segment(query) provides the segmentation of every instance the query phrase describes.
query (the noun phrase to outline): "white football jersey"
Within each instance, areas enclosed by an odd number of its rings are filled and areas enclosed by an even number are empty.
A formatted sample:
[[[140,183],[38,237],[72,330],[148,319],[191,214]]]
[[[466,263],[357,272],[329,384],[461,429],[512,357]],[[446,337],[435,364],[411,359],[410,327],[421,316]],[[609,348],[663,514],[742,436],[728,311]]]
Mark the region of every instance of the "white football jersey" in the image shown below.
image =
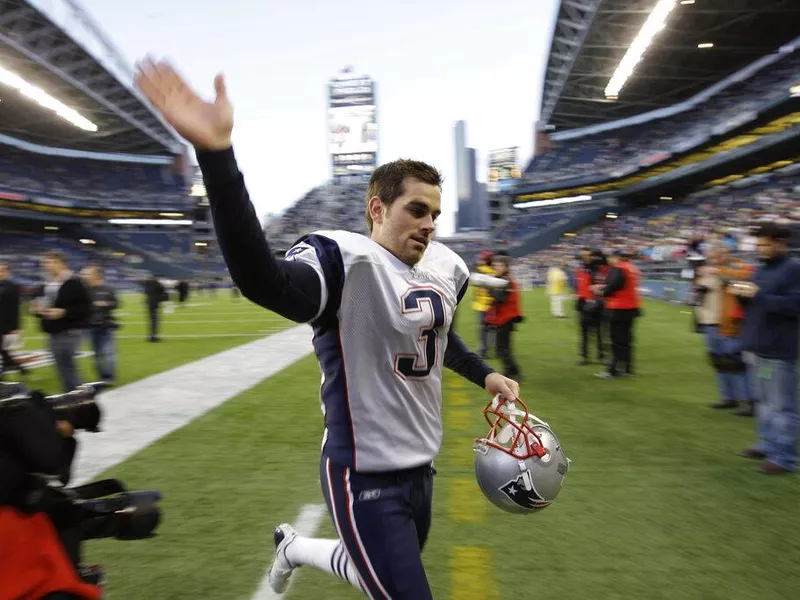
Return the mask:
[[[441,371],[454,312],[467,287],[470,272],[463,260],[449,248],[437,242],[430,243],[421,261],[411,268],[367,236],[344,231],[321,231],[304,237],[286,253],[286,259],[308,263],[318,272],[322,286],[321,310],[311,323],[314,328],[314,345],[322,372],[321,401],[325,424],[323,454],[335,462],[362,472],[383,472],[410,468],[430,463],[438,452],[442,441],[441,393]]]

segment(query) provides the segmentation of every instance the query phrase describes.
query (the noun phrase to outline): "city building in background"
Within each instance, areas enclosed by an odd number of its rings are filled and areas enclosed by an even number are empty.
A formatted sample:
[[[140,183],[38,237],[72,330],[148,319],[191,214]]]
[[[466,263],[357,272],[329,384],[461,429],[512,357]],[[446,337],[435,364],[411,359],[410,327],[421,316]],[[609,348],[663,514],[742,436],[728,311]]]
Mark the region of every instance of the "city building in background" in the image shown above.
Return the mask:
[[[457,188],[457,210],[455,231],[459,232],[471,230],[479,230],[488,227],[489,220],[488,209],[488,201],[485,184],[478,182],[477,177],[477,154],[474,148],[466,147],[466,121],[457,121],[454,128],[455,132],[455,153]]]
[[[329,150],[333,181],[339,183],[350,181],[368,180],[377,165],[378,155],[378,132],[375,82],[368,76],[354,74],[351,66],[347,67],[329,81],[327,126]]]

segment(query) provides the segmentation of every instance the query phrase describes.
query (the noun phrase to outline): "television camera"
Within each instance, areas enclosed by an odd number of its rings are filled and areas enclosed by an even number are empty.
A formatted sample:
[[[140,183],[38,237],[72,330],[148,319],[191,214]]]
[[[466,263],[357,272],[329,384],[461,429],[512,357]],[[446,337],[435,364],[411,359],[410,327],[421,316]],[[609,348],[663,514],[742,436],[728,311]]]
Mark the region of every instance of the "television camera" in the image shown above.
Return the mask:
[[[136,540],[151,537],[161,521],[160,492],[153,490],[128,490],[122,481],[107,479],[69,488],[72,465],[77,447],[76,431],[99,432],[102,415],[96,396],[108,386],[102,382],[84,384],[67,393],[49,396],[18,383],[0,383],[0,538],[17,540],[16,547],[7,549],[8,557],[0,550],[0,589],[21,591],[21,595],[12,597],[41,597],[28,595],[32,589],[47,589],[54,593],[69,593],[72,598],[99,597],[75,591],[92,587],[100,593],[105,583],[104,570],[99,566],[87,566],[82,563],[81,548],[83,542],[90,539],[109,538]],[[69,557],[68,564],[53,566],[49,575],[40,568],[28,568],[27,560],[41,562],[41,555],[49,553],[51,563],[61,557]],[[35,577],[64,581],[64,589],[52,581],[22,581],[21,577]],[[63,573],[68,572],[75,581],[65,581]]]

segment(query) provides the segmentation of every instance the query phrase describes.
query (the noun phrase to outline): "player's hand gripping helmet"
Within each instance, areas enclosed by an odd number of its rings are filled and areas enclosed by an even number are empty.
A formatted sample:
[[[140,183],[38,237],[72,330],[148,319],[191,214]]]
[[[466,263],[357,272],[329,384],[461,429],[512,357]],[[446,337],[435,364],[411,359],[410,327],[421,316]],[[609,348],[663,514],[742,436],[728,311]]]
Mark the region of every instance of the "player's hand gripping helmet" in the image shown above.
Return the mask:
[[[485,438],[475,440],[473,449],[476,455],[476,476],[480,487],[484,494],[493,504],[510,513],[524,514],[536,512],[549,506],[557,498],[571,462],[562,451],[560,443],[548,424],[529,413],[526,405],[518,397],[515,402],[506,401],[498,395],[484,408],[484,415],[491,427]]]

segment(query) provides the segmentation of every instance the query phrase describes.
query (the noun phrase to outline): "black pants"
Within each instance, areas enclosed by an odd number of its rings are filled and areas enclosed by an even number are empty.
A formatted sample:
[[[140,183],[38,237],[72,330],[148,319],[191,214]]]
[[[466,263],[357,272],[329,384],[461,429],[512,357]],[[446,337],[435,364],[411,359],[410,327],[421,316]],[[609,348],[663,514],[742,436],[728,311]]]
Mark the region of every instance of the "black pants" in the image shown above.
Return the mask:
[[[594,334],[596,340],[598,359],[603,360],[605,353],[605,349],[603,337],[604,323],[601,313],[590,313],[580,312],[579,318],[581,334],[580,343],[580,354],[583,359],[588,360],[589,356],[588,346],[590,337]]]
[[[633,373],[633,332],[635,316],[626,312],[618,311],[611,311],[609,322],[610,335],[612,355],[612,361],[609,370],[611,373],[615,374],[623,370],[628,373]]]
[[[150,333],[149,338],[152,340],[157,339],[158,335],[159,315],[159,305],[154,306],[148,306],[149,313],[150,327]]]
[[[339,465],[323,455],[319,471],[323,494],[338,535],[362,581],[368,598],[390,598],[398,600],[432,600],[433,596],[427,578],[421,556],[430,529],[432,517],[433,469],[430,465],[389,473],[360,473]]]
[[[495,337],[496,349],[498,356],[503,361],[504,370],[503,375],[507,377],[513,378],[520,374],[518,366],[513,357],[511,346],[511,337],[514,326],[514,322],[510,322],[495,328]]]

